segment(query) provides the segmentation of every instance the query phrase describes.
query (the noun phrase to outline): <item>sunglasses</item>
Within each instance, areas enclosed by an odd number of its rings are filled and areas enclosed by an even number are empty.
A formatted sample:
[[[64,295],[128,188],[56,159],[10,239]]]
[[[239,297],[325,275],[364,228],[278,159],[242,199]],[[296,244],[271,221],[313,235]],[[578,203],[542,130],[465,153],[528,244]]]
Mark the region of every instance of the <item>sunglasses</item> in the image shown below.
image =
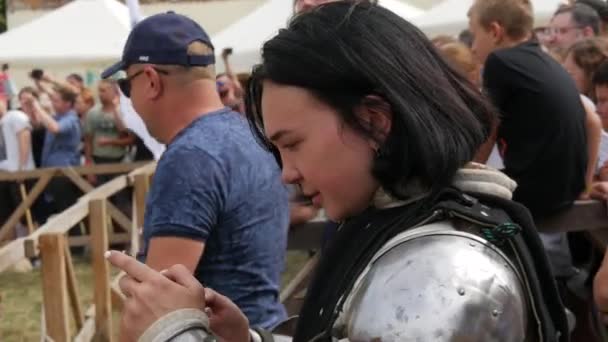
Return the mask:
[[[128,98],[130,98],[131,86],[131,81],[137,77],[138,76],[144,73],[144,70],[141,70],[126,78],[119,79],[117,82],[119,88],[124,95]],[[154,68],[153,69],[160,74],[169,75],[169,72],[165,70]]]

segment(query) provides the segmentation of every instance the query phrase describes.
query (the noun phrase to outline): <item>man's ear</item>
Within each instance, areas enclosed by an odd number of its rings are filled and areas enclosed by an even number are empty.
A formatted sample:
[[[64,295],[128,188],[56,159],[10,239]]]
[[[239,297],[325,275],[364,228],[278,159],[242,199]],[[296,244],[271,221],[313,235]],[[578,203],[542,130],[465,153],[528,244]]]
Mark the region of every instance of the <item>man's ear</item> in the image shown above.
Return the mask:
[[[146,93],[149,99],[156,99],[162,95],[164,88],[164,86],[159,74],[151,65],[147,65],[144,70],[145,77],[148,83],[146,86]]]
[[[372,149],[376,150],[384,143],[390,132],[392,127],[393,115],[392,109],[389,103],[385,101],[382,97],[375,95],[369,95],[364,97],[360,105],[355,108],[355,113],[358,118],[361,125],[371,133],[372,137],[370,141]]]
[[[595,35],[595,33],[592,28],[593,27],[587,26],[583,28],[582,29],[582,35],[585,37],[594,37]]]
[[[495,45],[499,45],[504,39],[506,34],[504,28],[497,22],[495,21],[490,23],[489,27],[487,28],[489,32],[493,38],[494,42]]]

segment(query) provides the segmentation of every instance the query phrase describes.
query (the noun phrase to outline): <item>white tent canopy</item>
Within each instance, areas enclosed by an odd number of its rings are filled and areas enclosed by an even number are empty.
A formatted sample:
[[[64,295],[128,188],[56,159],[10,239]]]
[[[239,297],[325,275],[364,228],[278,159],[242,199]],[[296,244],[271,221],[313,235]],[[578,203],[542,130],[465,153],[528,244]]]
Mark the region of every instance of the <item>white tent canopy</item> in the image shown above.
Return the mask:
[[[432,36],[440,34],[448,34],[453,35],[457,34],[468,27],[468,18],[467,13],[473,2],[472,0],[447,0],[432,8],[424,14],[413,19],[412,22],[428,35]],[[534,9],[535,25],[540,26],[547,24],[555,11],[562,2],[562,0],[532,0],[532,4]]]
[[[97,65],[114,61],[120,58],[123,47],[130,30],[130,21],[128,7],[115,0],[75,0],[33,21],[8,31],[0,36],[0,59],[13,65],[46,65],[93,64]]]
[[[280,29],[285,27],[289,19],[293,13],[293,1],[285,0],[269,0],[254,11],[240,20],[212,37],[212,42],[218,55],[225,48],[230,47],[234,48],[234,53],[230,61],[236,72],[249,71],[253,65],[260,61],[260,50],[264,42],[274,36]],[[379,4],[389,9],[404,18],[410,19],[422,14],[422,10],[407,4],[399,0],[380,0]],[[218,72],[224,67],[218,63]]]

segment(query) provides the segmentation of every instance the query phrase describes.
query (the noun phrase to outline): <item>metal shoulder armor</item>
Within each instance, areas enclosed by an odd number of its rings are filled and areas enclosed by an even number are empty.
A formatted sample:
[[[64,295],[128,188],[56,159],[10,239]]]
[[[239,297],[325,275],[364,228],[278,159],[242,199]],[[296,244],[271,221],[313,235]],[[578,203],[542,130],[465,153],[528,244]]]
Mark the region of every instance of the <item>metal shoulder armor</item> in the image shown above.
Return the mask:
[[[528,325],[528,301],[521,272],[499,248],[472,232],[455,229],[453,221],[442,221],[412,229],[398,235],[381,248],[358,279],[345,304],[344,309],[334,327],[335,337],[356,341],[484,341],[518,342],[526,340]]]

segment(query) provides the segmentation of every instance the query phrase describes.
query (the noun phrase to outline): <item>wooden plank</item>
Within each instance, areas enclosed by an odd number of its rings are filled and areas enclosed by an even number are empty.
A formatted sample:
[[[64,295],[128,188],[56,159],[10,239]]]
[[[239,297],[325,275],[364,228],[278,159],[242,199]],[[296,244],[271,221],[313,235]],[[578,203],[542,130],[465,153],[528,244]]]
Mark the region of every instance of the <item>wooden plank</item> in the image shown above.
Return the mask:
[[[27,257],[34,257],[38,255],[38,238],[41,234],[48,233],[65,233],[84,218],[88,213],[88,204],[90,200],[98,198],[106,198],[127,187],[127,176],[120,176],[107,183],[82,196],[75,204],[61,213],[48,220],[48,221],[25,240],[25,249]]]
[[[68,323],[69,309],[67,290],[67,280],[64,251],[65,237],[61,234],[45,234],[40,237],[40,243],[42,267],[42,284],[43,300],[47,332],[48,336],[55,342],[66,342],[70,340],[69,321]]]
[[[125,275],[125,273],[124,272],[120,272],[112,281],[111,285],[112,297],[112,301],[113,309],[119,312],[123,312],[122,311],[126,297],[122,292],[119,287],[119,282],[121,277]]]
[[[10,230],[14,228],[19,221],[23,215],[31,206],[36,200],[39,196],[44,190],[50,181],[53,175],[52,173],[45,173],[37,182],[30,193],[26,200],[22,202],[3,225],[0,229],[0,241],[8,234]]]
[[[80,298],[77,283],[76,277],[73,265],[73,261],[71,255],[70,249],[67,243],[64,245],[64,249],[66,269],[67,283],[68,293],[73,314],[77,330],[78,331],[82,329],[84,322],[84,316],[79,298]]]
[[[25,243],[26,257],[35,257],[39,254],[38,245],[38,238],[44,234],[65,234],[72,227],[84,219],[88,214],[88,202],[77,202],[69,208],[57,215],[51,218],[42,226],[32,234],[26,238]]]
[[[108,248],[107,212],[105,199],[95,199],[90,202],[90,219],[89,226],[91,230],[92,245],[91,247],[94,276],[95,327],[95,332],[94,341],[112,341],[112,327],[111,304],[110,280],[109,276],[110,272],[109,264],[104,255]]]
[[[318,263],[319,259],[319,252],[310,259],[307,262],[304,266],[289,283],[280,294],[280,302],[282,303],[294,296],[298,291],[305,287],[313,273]]]
[[[62,169],[61,172],[69,179],[82,191],[86,194],[92,192],[95,188],[78,174],[72,167]],[[112,204],[108,203],[107,205],[110,216],[126,231],[130,231],[132,225],[131,220]]]
[[[0,272],[3,272],[11,267],[15,264],[20,261],[26,257],[24,248],[24,244],[25,238],[19,238],[0,248]]]
[[[28,231],[28,235],[33,233],[34,229],[34,225],[32,216],[30,208],[32,206],[28,206],[25,213],[26,217],[26,222]],[[20,183],[19,186],[22,204],[23,203],[27,200],[27,193],[25,185],[26,184]]]
[[[140,246],[140,232],[144,223],[146,201],[146,197],[148,190],[148,183],[147,181],[148,175],[144,174],[138,174],[134,176],[133,186],[134,188],[132,205],[133,211],[133,225],[131,231],[131,246],[130,255],[135,256],[139,250]]]
[[[577,201],[571,208],[551,217],[547,219],[537,221],[536,226],[540,232],[550,233],[563,232],[586,231],[592,231],[608,229],[608,216],[606,210],[606,203],[598,201]]]
[[[95,332],[95,320],[94,316],[92,317],[87,319],[84,324],[83,327],[78,333],[74,339],[74,342],[89,342],[93,339]]]
[[[92,199],[99,198],[107,198],[115,194],[128,186],[128,180],[126,175],[118,176],[110,181],[96,188],[90,192],[79,198],[79,201],[88,201]]]
[[[72,236],[68,237],[68,242],[70,247],[82,246],[91,245],[91,237],[86,235],[82,236]],[[131,237],[130,233],[119,233],[108,239],[110,244],[122,244],[130,242]]]
[[[156,162],[151,162],[146,165],[132,171],[128,176],[131,183],[135,182],[135,177],[138,175],[144,175],[149,176],[153,174],[155,172],[157,164]]]
[[[136,162],[132,163],[121,163],[105,164],[81,166],[72,168],[80,175],[97,174],[120,174],[132,172],[132,171],[150,164],[150,162]],[[0,171],[0,181],[15,181],[40,178],[41,177],[48,173],[55,174],[61,170],[61,168],[41,168],[37,170],[13,172]]]

